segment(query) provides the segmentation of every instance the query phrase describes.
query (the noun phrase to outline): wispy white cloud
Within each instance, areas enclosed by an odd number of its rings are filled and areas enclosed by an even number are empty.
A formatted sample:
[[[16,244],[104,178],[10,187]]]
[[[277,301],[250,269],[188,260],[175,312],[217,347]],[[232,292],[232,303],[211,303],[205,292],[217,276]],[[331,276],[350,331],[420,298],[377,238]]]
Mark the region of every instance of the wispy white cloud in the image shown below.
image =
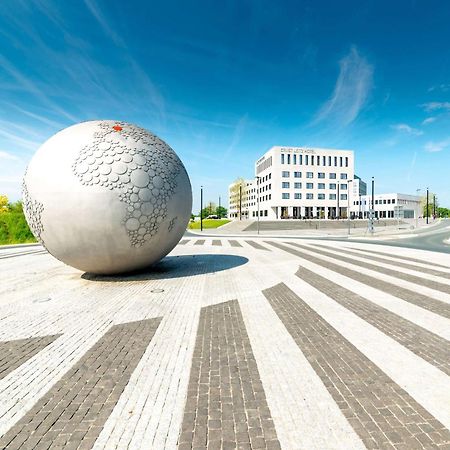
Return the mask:
[[[450,102],[429,102],[421,105],[424,109],[424,110],[428,112],[435,111],[439,110],[450,111]]]
[[[417,158],[417,151],[415,151],[412,158],[408,172],[407,176],[407,180],[410,181],[412,173],[415,167]]]
[[[313,124],[330,119],[344,126],[348,125],[356,119],[366,103],[373,84],[373,66],[369,64],[365,58],[360,55],[356,47],[352,47],[349,53],[339,62],[340,70],[332,96],[320,109],[313,120]]]
[[[429,117],[425,119],[424,119],[422,123],[422,125],[426,125],[432,123],[436,120],[436,117]]]
[[[450,147],[450,138],[444,140],[436,142],[435,141],[431,141],[427,143],[426,142],[424,149],[428,152],[439,152],[444,150]]]
[[[411,135],[418,136],[423,134],[423,131],[420,130],[412,127],[407,124],[403,123],[400,124],[392,125],[391,124],[391,128],[397,131],[406,133]]]
[[[9,160],[19,160],[19,158],[15,155],[11,153],[5,151],[1,151],[0,149],[0,159]]]
[[[230,144],[225,151],[222,158],[223,161],[227,160],[233,152],[240,141],[244,132],[245,132],[246,125],[248,121],[248,115],[246,114],[240,118],[233,133]]]
[[[432,86],[428,89],[428,92],[439,91],[446,92],[450,91],[450,84],[442,84],[438,85]]]

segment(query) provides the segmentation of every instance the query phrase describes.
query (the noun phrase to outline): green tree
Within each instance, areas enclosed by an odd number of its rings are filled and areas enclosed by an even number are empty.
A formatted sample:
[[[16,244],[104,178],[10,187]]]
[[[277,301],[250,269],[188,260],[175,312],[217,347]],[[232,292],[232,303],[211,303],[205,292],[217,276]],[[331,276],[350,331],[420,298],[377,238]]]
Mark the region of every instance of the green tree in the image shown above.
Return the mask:
[[[428,217],[433,217],[434,199],[435,194],[431,192],[429,192],[428,197],[428,208],[427,205],[427,197],[425,193],[421,198],[420,205],[421,203],[421,209],[423,212],[423,217],[427,216],[427,208],[428,210]],[[436,213],[437,215],[438,205],[438,199],[436,195]]]
[[[0,213],[9,211],[9,206],[8,197],[5,195],[0,195]]]
[[[450,217],[450,208],[440,207],[437,208],[437,213],[438,217]]]
[[[227,209],[225,207],[221,206],[219,207],[217,207],[215,213],[219,218],[223,218],[227,216]]]
[[[210,215],[212,215],[216,214],[216,207],[215,203],[210,201],[207,205],[201,212],[201,217],[204,218]]]

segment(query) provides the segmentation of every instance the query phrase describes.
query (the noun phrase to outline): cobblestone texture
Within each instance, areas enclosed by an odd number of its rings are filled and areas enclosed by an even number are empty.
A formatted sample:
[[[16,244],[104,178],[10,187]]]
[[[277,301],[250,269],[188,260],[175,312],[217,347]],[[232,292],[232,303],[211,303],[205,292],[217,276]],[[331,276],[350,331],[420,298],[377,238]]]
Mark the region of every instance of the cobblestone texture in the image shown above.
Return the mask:
[[[235,300],[202,308],[194,351],[184,415],[178,446],[178,450],[195,449],[276,449],[280,448],[275,429],[246,329],[238,302]]]
[[[231,240],[227,241],[229,242],[231,247],[242,247],[242,245],[236,240]]]
[[[336,272],[340,274],[399,298],[420,307],[450,319],[450,304],[444,302],[396,285],[373,277],[360,272],[343,267],[339,265],[308,254],[299,250],[274,242],[269,243],[280,249]],[[303,249],[312,251],[309,247]],[[296,245],[300,248],[304,248],[303,247]]]
[[[410,264],[397,261],[393,261],[388,259],[374,256],[352,251],[346,248],[333,248],[334,251],[342,253],[348,255],[354,255],[354,256],[385,264],[395,265],[394,266],[411,270],[420,271],[420,272],[448,279],[450,279],[450,273],[418,266]],[[323,245],[315,244],[313,245],[320,248],[329,249],[329,247]]]
[[[340,256],[328,251],[307,247],[306,249],[313,251],[321,255],[331,257],[335,259],[355,265],[355,266],[365,268],[371,270],[400,279],[423,286],[449,294],[450,294],[450,285],[431,280],[417,276],[394,270],[395,269],[382,267],[378,265],[366,263],[350,258]],[[305,247],[295,243],[291,244],[300,248],[305,248]]]
[[[281,282],[274,287],[264,290],[264,294],[283,323],[355,431],[369,449],[399,449],[406,450],[428,448],[450,448],[450,432],[398,385],[314,311],[299,297]]]
[[[245,242],[252,246],[254,248],[259,250],[263,250],[270,251],[268,247],[263,246],[257,242],[250,240],[246,240]]]
[[[448,375],[450,375],[450,342],[443,338],[382,307],[375,304],[363,297],[301,266],[296,274],[300,278],[325,294],[366,321],[416,354]]]
[[[57,339],[61,335],[53,335],[49,336],[37,337],[0,342],[0,380],[7,376],[10,373],[39,352],[48,345]]]
[[[105,334],[35,405],[22,419],[0,438],[0,448],[14,449],[46,449],[51,448],[78,449],[88,449],[92,447],[106,421],[120,397],[132,373],[143,355],[161,320],[157,318],[116,325],[109,329]]]

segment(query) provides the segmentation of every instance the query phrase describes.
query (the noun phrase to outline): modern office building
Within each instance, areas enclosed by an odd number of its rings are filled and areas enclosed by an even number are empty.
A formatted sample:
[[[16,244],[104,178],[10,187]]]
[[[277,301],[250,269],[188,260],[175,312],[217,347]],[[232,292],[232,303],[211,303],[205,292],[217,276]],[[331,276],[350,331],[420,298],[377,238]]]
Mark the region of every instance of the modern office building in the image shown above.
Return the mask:
[[[284,218],[328,218],[347,217],[347,212],[350,205],[349,193],[354,179],[354,151],[316,148],[290,147],[274,146],[255,162],[256,184],[256,201],[259,194],[259,214],[261,218],[270,220]],[[258,217],[258,208],[253,201],[249,208],[249,218]],[[358,184],[364,183],[358,178]]]
[[[421,200],[419,196],[395,193],[391,193],[389,194],[382,194],[374,195],[374,210],[376,218],[396,218],[398,217],[407,219],[418,218],[421,214],[421,209],[420,204]],[[358,198],[354,197],[352,201],[351,210],[350,208],[352,218],[368,218],[372,203],[371,195],[363,195]],[[397,215],[395,211],[399,211]]]

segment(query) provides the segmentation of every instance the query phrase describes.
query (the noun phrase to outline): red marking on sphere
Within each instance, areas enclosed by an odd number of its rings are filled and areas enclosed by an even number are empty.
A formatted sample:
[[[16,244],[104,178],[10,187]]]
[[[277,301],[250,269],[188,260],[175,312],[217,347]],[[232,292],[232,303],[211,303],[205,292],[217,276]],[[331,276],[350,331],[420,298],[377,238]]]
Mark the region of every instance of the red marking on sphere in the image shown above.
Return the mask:
[[[113,126],[113,129],[116,131],[120,131],[124,128],[120,127],[122,126],[117,125]]]

